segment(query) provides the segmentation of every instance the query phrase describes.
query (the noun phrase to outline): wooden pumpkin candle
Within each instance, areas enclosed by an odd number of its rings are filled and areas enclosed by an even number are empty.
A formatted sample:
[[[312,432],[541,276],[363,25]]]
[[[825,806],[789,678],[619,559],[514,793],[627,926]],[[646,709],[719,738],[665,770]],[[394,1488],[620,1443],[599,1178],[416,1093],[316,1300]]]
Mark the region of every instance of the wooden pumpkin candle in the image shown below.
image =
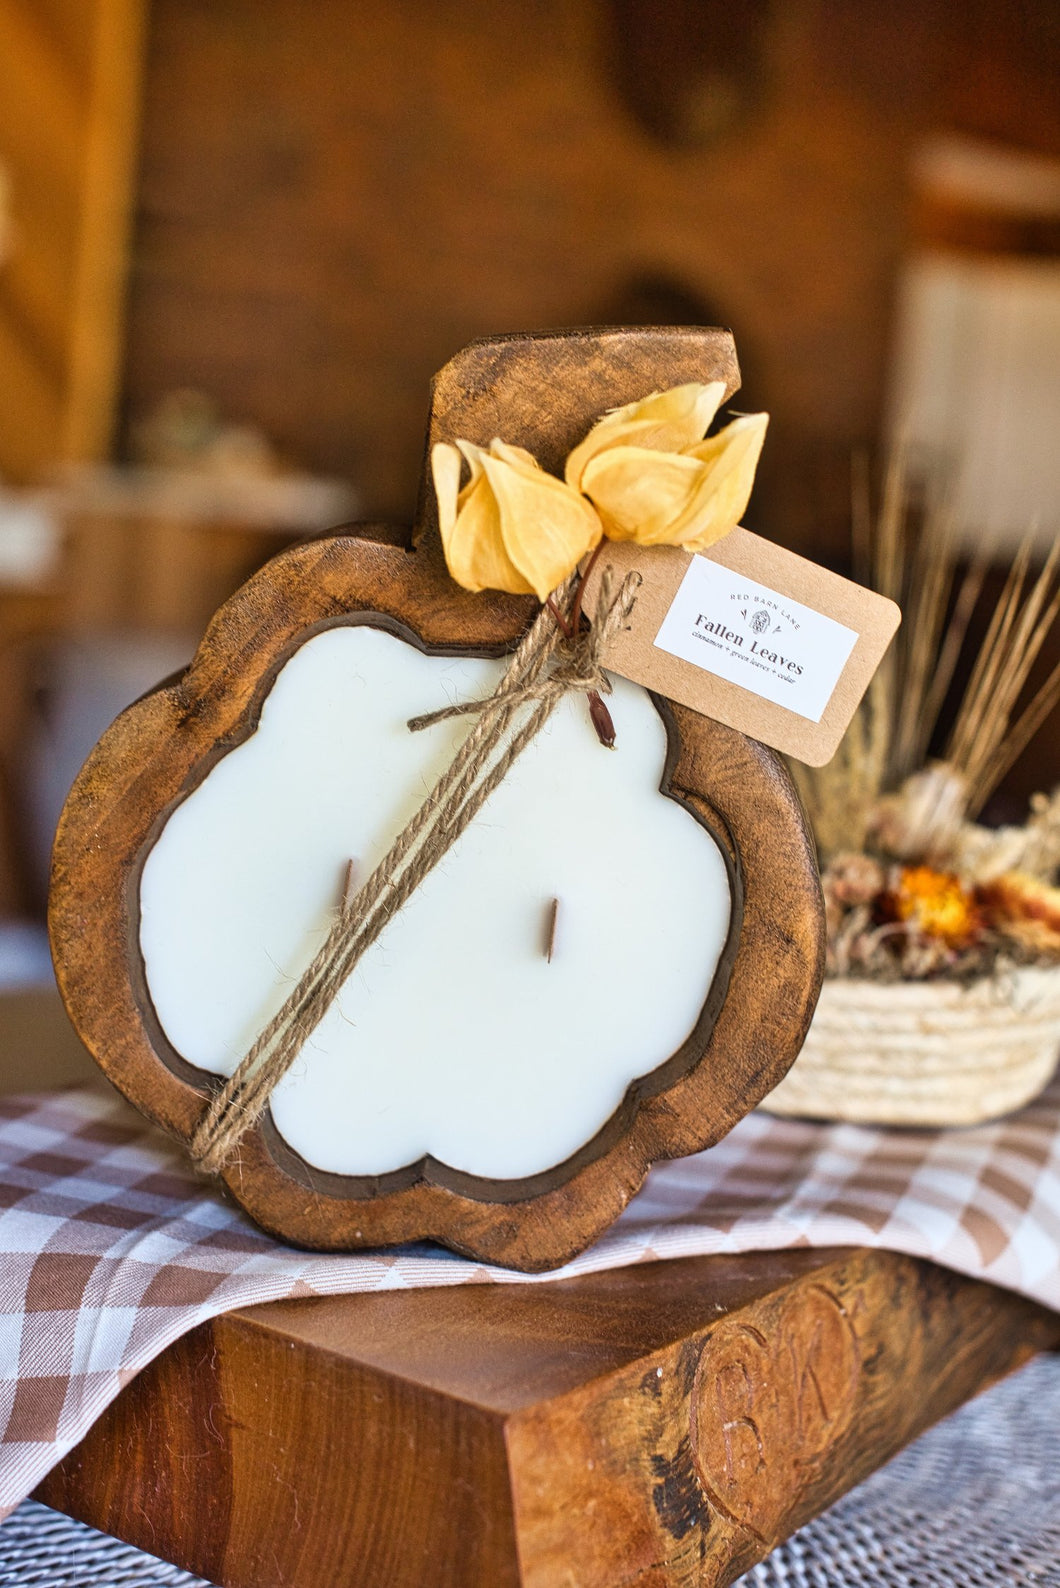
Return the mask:
[[[559,1265],[599,1235],[638,1188],[652,1161],[709,1147],[780,1080],[798,1052],[820,983],[823,926],[813,851],[787,774],[771,751],[737,732],[622,681],[600,671],[599,640],[623,621],[633,586],[611,591],[585,627],[573,576],[544,607],[535,595],[464,587],[447,570],[439,527],[456,572],[508,554],[467,539],[471,519],[445,443],[459,442],[495,495],[481,500],[487,535],[511,505],[486,453],[496,435],[527,450],[553,477],[604,412],[668,387],[737,386],[731,338],[713,331],[618,331],[504,339],[469,347],[437,377],[429,427],[444,522],[428,482],[414,541],[358,530],[283,551],[218,612],[188,672],[130,708],[105,735],[70,793],[56,845],[50,920],[59,983],[74,1023],[103,1070],[140,1110],[179,1137],[258,1222],[285,1240],[341,1250],[422,1238],[529,1271]],[[569,499],[545,500],[532,548],[508,583],[529,591],[539,547],[592,529],[573,487]],[[522,491],[522,454],[501,451]]]

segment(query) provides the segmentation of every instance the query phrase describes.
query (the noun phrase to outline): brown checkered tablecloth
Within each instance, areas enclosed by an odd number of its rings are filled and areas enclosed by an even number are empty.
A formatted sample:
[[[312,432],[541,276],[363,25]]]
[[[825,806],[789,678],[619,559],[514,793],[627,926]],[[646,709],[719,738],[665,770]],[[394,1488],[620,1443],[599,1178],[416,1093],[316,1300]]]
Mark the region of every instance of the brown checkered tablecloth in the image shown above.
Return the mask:
[[[216,1312],[279,1298],[475,1282],[530,1283],[652,1259],[792,1246],[878,1246],[922,1256],[1060,1308],[1060,1082],[1025,1111],[991,1126],[949,1132],[903,1131],[817,1125],[751,1114],[714,1150],[655,1168],[646,1186],[609,1233],[563,1271],[534,1279],[491,1268],[422,1245],[379,1255],[319,1256],[282,1246],[257,1230],[194,1176],[176,1149],[117,1100],[86,1089],[0,1101],[0,1515],[12,1509],[80,1438],[127,1381],[176,1338]]]

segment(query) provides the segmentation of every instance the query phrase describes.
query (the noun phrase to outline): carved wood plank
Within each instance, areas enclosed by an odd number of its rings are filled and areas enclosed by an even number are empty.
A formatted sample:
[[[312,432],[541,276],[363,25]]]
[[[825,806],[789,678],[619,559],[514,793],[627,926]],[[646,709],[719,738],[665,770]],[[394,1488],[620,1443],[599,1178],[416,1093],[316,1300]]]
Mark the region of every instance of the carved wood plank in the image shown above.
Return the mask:
[[[714,1588],[733,1579],[935,1420],[1060,1335],[1060,1318],[1012,1295],[893,1253],[803,1251],[673,1261],[539,1286],[477,1286],[285,1303],[238,1311],[197,1329],[143,1372],[37,1491],[43,1501],[203,1575],[227,1588],[633,1588]]]

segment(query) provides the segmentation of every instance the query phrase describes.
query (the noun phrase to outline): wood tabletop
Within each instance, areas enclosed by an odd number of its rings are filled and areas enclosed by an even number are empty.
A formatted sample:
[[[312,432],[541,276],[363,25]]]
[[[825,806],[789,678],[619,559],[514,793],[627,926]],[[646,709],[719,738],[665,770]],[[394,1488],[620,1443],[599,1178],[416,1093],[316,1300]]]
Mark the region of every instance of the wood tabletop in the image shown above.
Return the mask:
[[[1060,1319],[1030,1302],[923,1262],[885,1252],[801,1250],[678,1260],[549,1283],[490,1284],[276,1303],[232,1312],[194,1330],[138,1376],[37,1492],[39,1499],[229,1588],[676,1588],[727,1584],[935,1420],[1042,1348],[1060,1342]]]

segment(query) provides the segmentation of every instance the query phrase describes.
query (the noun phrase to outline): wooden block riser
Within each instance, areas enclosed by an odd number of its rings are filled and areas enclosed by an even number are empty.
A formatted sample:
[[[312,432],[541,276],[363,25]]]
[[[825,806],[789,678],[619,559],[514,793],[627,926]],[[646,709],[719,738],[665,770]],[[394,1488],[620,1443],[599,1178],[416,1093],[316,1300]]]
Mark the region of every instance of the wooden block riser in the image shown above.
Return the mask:
[[[133,1382],[83,1442],[40,1487],[38,1498],[229,1588],[668,1588],[709,1588],[730,1582],[940,1416],[1059,1336],[1060,1320],[1029,1302],[906,1257],[858,1253],[784,1253],[675,1262],[538,1287],[479,1287],[279,1304],[220,1317],[180,1341]]]

